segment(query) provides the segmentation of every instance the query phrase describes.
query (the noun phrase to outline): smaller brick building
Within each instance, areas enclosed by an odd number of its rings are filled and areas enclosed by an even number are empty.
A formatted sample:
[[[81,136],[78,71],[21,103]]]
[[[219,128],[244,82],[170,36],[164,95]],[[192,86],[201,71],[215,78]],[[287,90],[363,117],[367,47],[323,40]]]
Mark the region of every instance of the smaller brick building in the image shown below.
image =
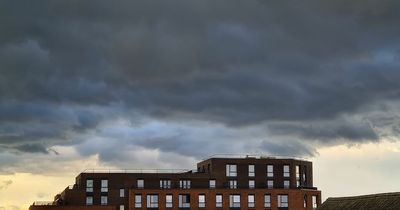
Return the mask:
[[[29,210],[44,210],[73,209],[92,210],[96,209],[103,210],[145,210],[192,210],[197,209],[206,210],[238,210],[243,209],[266,210],[310,210],[315,209],[321,204],[321,193],[313,184],[312,162],[288,158],[259,157],[247,156],[245,157],[213,157],[197,164],[197,170],[173,171],[158,170],[154,171],[141,170],[112,172],[87,171],[80,174],[76,177],[76,183],[72,186],[67,188],[60,194],[55,196],[54,201],[49,205],[33,204]]]
[[[317,209],[320,210],[366,210],[366,209],[371,210],[400,210],[400,192],[395,192],[393,193],[386,193],[366,195],[359,196],[345,197],[329,198]]]

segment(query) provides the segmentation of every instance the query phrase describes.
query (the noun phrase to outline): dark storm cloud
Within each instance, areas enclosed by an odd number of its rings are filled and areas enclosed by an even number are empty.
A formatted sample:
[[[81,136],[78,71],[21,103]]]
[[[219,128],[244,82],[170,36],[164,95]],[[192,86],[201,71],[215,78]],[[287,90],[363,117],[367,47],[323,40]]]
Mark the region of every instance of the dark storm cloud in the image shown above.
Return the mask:
[[[85,132],[98,132],[98,125],[120,119],[140,121],[134,113],[140,113],[143,119],[184,123],[190,119],[219,124],[238,129],[255,126],[264,126],[270,133],[256,137],[263,141],[268,138],[264,151],[275,153],[315,155],[315,148],[309,146],[309,142],[317,140],[322,144],[351,143],[380,140],[376,127],[392,127],[394,120],[385,125],[373,120],[368,121],[369,114],[383,104],[398,101],[400,92],[400,30],[398,26],[400,2],[396,1],[357,1],[288,1],[284,2],[262,1],[200,1],[144,2],[122,1],[117,4],[106,1],[26,2],[4,1],[0,3],[0,23],[2,30],[0,37],[0,147],[27,152],[49,152],[54,145],[74,145]],[[134,140],[136,145],[187,155],[184,151],[199,146],[183,137],[175,139],[160,137]],[[366,120],[342,120],[356,118],[352,115],[363,116]],[[220,138],[224,145],[229,145],[229,138]],[[179,144],[183,147],[173,147],[167,142]],[[287,139],[299,139],[280,141],[282,135]],[[396,131],[387,135],[398,135]]]
[[[280,141],[275,141],[277,140],[272,141],[268,140],[263,141],[260,145],[262,149],[270,154],[280,156],[298,157],[311,156],[315,155],[317,152],[314,148],[296,139],[296,140],[281,139]]]
[[[0,129],[0,147],[11,149],[24,152],[31,152],[48,153],[50,147],[54,145],[71,145],[76,143],[73,136],[95,128],[105,116],[108,116],[107,111],[98,109],[95,107],[81,107],[67,106],[59,104],[54,104],[46,102],[27,102],[7,101],[0,102],[0,120],[2,123]]]
[[[23,152],[38,152],[45,153],[47,154],[48,152],[46,148],[42,145],[38,144],[22,144],[24,145],[15,146],[15,150],[16,149]]]
[[[324,122],[318,121],[317,123],[313,122],[291,123],[277,123],[269,125],[269,129],[271,133],[278,135],[295,134],[295,135],[305,139],[325,141],[333,141],[342,140],[358,142],[367,141],[377,141],[379,138],[377,134],[371,126],[370,122],[364,122],[357,120],[348,121],[339,119],[334,121]]]

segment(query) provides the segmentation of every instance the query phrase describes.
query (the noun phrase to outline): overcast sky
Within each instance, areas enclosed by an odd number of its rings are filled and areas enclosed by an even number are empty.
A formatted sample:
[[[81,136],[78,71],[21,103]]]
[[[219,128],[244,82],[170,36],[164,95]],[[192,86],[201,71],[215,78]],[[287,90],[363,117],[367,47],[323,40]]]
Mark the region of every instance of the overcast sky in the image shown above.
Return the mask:
[[[325,196],[369,193],[384,191],[399,191],[400,182],[392,177],[393,173],[400,175],[400,170],[393,170],[392,165],[400,160],[399,125],[400,103],[400,2],[396,0],[276,1],[265,0],[243,1],[118,1],[10,1],[0,1],[0,208],[19,209],[36,200],[48,199],[73,181],[78,172],[88,168],[192,168],[198,160],[214,154],[259,154],[304,157],[314,161],[316,183]],[[33,177],[50,188],[30,192],[23,198],[17,194],[18,187]],[[334,184],[357,180],[359,184],[349,191]],[[363,182],[352,175],[369,175],[371,179],[387,180],[388,184],[367,179]],[[345,173],[344,177],[331,175],[339,172]],[[342,177],[334,182],[331,177]],[[334,170],[329,164],[336,164]]]

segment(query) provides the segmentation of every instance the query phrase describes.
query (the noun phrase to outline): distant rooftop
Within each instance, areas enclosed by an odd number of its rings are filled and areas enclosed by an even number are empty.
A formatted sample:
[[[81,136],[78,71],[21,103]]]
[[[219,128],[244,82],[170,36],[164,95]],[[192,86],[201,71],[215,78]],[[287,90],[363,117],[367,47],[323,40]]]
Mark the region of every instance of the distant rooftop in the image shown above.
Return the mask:
[[[393,193],[386,193],[366,195],[359,196],[345,197],[328,198],[318,209],[319,210],[366,210],[366,209],[371,210],[400,210],[400,192],[395,192]]]

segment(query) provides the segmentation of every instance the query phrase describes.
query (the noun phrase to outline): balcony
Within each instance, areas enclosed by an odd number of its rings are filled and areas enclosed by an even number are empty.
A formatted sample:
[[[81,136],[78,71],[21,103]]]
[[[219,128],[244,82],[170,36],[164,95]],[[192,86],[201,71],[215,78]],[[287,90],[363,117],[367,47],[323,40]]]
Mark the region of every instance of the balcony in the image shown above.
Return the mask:
[[[83,173],[131,173],[144,174],[149,173],[164,174],[170,174],[189,173],[194,173],[198,172],[196,170],[184,169],[87,169],[82,172]]]
[[[36,206],[53,206],[55,205],[53,201],[36,201],[31,205]]]
[[[254,154],[250,155],[244,154],[218,154],[207,157],[206,159],[203,159],[203,161],[209,159],[215,158],[234,159],[246,159],[244,158],[253,159],[293,159],[297,160],[308,161],[308,159],[304,157],[290,156],[281,156],[283,155],[277,156],[268,156],[261,154]]]

